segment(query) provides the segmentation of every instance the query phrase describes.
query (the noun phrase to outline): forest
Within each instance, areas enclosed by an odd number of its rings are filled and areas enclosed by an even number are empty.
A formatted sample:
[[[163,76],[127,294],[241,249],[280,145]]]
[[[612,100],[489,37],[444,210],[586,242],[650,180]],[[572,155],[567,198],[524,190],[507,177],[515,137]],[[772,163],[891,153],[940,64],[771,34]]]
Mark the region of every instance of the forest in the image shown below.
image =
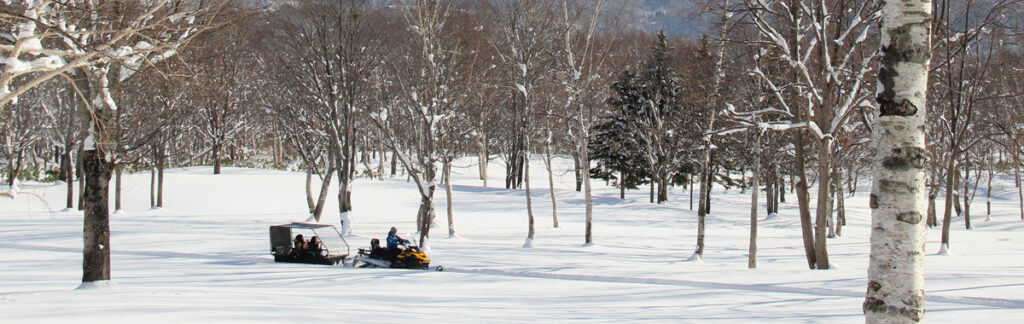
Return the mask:
[[[892,168],[896,160],[923,171],[925,213],[908,222],[939,229],[944,252],[952,246],[950,227],[970,228],[981,217],[990,217],[993,179],[1013,177],[1022,222],[1024,217],[1021,169],[1024,165],[1024,2],[1013,0],[924,1],[926,43],[900,56],[887,52],[886,2],[882,0],[688,0],[677,21],[687,21],[694,33],[638,27],[645,18],[629,0],[435,0],[257,1],[235,0],[80,1],[29,0],[0,3],[0,158],[4,197],[19,197],[19,182],[62,182],[66,187],[66,208],[82,210],[86,218],[83,281],[110,280],[109,217],[122,207],[122,176],[148,172],[151,207],[163,207],[165,169],[209,164],[216,175],[226,166],[305,172],[306,209],[316,222],[326,213],[338,214],[343,235],[351,230],[350,213],[363,207],[352,198],[355,180],[405,179],[416,186],[420,206],[415,216],[417,238],[428,250],[430,238],[456,235],[451,170],[456,161],[475,161],[481,185],[525,191],[526,247],[533,247],[535,225],[550,214],[554,229],[559,227],[554,173],[572,174],[585,202],[586,228],[579,243],[594,243],[591,186],[599,181],[625,192],[646,189],[650,204],[667,204],[672,190],[684,193],[698,218],[693,259],[704,257],[706,218],[713,211],[712,186],[740,189],[751,198],[749,268],[757,267],[757,220],[775,215],[787,200],[798,205],[803,252],[808,269],[830,269],[828,239],[843,236],[848,198],[881,167]],[[896,59],[924,60],[927,116],[922,115],[924,147],[904,158],[880,160],[879,142],[892,131],[882,118],[918,108],[900,98]],[[550,210],[540,210],[532,192],[550,191]],[[547,173],[548,183],[531,183],[530,171]],[[488,175],[488,165],[498,160],[505,173]],[[573,168],[558,171],[557,158],[571,159]],[[446,199],[447,211],[435,211],[436,199]],[[328,199],[337,201],[338,210],[324,210]],[[970,210],[982,200],[987,210]]]

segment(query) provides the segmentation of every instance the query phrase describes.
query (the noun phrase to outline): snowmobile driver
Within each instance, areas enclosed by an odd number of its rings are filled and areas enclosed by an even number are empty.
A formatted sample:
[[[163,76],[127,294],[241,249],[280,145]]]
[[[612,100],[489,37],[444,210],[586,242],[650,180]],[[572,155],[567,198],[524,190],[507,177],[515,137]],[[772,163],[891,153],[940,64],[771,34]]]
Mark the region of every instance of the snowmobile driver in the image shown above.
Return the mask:
[[[397,228],[392,226],[387,237],[387,246],[388,250],[398,250],[398,245],[403,244],[407,244],[410,242],[402,238],[397,235]]]

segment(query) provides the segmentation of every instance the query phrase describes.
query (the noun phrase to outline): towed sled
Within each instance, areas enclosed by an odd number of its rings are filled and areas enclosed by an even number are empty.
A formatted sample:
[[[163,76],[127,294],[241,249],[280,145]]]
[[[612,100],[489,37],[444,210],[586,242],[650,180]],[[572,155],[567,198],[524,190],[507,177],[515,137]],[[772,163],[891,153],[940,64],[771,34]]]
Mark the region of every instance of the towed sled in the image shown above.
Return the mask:
[[[295,222],[288,224],[270,226],[270,236],[271,252],[276,262],[317,264],[328,265],[336,265],[343,262],[350,254],[348,243],[334,225]],[[320,247],[301,251],[293,248],[293,243],[292,239],[294,234],[303,234],[305,238],[317,237],[320,241]]]
[[[414,269],[428,269],[430,260],[416,245],[411,245],[409,241],[405,241],[396,249],[390,250],[386,248],[381,248],[378,239],[375,238],[371,240],[371,247],[367,248],[360,248],[357,255],[353,258],[353,263],[356,267],[371,268],[391,268]]]

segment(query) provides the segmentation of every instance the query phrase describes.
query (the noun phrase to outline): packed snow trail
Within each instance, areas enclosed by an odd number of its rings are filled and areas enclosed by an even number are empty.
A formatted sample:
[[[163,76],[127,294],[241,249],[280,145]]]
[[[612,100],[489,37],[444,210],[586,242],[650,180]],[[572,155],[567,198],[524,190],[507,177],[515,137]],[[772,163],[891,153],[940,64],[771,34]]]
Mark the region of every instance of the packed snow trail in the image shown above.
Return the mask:
[[[615,283],[644,284],[695,287],[704,288],[767,292],[821,296],[850,297],[863,297],[865,293],[856,291],[825,288],[810,288],[788,287],[772,284],[745,284],[710,282],[673,279],[638,278],[601,276],[594,275],[558,274],[541,272],[486,269],[472,269],[445,267],[444,272],[532,278]],[[932,294],[926,296],[927,302],[934,302],[1017,309],[1024,308],[1024,300],[993,298],[940,296]]]

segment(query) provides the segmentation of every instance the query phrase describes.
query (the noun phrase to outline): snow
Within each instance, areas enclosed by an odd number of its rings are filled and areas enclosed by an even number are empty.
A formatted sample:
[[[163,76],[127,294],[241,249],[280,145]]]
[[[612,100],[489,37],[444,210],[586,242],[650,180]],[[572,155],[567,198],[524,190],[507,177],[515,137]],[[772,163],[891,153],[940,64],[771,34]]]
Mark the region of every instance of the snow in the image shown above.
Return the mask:
[[[759,221],[758,269],[747,269],[749,193],[715,187],[703,259],[689,263],[696,239],[696,212],[688,209],[688,193],[673,187],[667,205],[648,204],[648,187],[628,191],[624,200],[618,198],[618,189],[594,180],[594,244],[584,247],[583,194],[576,192],[570,158],[554,160],[560,227],[551,228],[547,190],[535,190],[536,235],[531,248],[523,249],[527,226],[521,190],[481,187],[473,157],[455,161],[453,171],[454,221],[462,239],[445,239],[445,231],[432,231],[431,265],[444,265],[444,272],[370,269],[275,263],[269,254],[267,226],[306,219],[305,173],[225,167],[216,177],[209,166],[166,170],[165,209],[149,209],[149,172],[124,175],[124,214],[111,216],[112,281],[81,284],[82,212],[62,210],[65,187],[30,182],[18,184],[24,194],[14,198],[0,197],[0,305],[3,322],[92,323],[121,322],[233,322],[256,323],[353,321],[358,322],[546,322],[591,321],[608,322],[861,323],[869,245],[868,180],[848,202],[848,225],[842,238],[829,240],[831,261],[843,267],[830,270],[808,270],[803,255],[795,199],[781,205],[777,215]],[[929,229],[926,251],[927,321],[937,323],[980,322],[1005,323],[1023,318],[1024,225],[1019,216],[1012,177],[994,181],[992,221],[975,223],[975,230],[963,230],[962,218],[955,218],[951,237],[956,256],[936,254],[940,228]],[[416,185],[400,177],[383,181],[359,178],[354,193],[353,235],[346,237],[353,249],[368,246],[370,238],[383,238],[390,226],[413,230],[420,197]],[[321,223],[338,225],[336,189],[333,185]],[[490,162],[492,178],[502,176],[505,166],[498,160]],[[435,210],[445,210],[444,191],[437,191]],[[547,174],[540,168],[533,175],[535,183],[546,183]]]

